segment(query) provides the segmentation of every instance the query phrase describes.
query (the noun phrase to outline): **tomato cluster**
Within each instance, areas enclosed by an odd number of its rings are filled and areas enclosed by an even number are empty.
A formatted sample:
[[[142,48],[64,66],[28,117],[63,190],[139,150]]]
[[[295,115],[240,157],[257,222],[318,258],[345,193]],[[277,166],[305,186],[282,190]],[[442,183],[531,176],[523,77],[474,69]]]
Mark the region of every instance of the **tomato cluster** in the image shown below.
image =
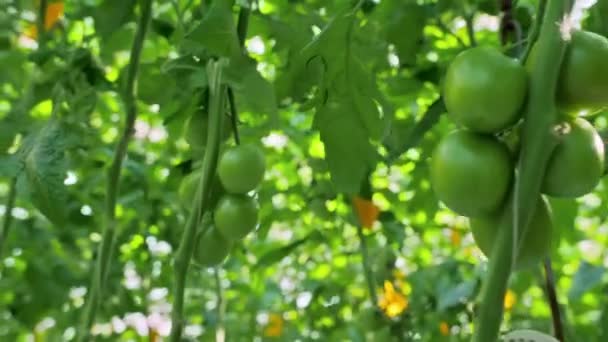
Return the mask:
[[[475,47],[460,53],[449,66],[443,83],[443,97],[449,116],[460,127],[441,139],[433,154],[430,167],[432,186],[439,200],[456,213],[468,217],[475,241],[484,254],[489,255],[496,237],[500,213],[505,205],[510,205],[509,197],[513,186],[519,129],[528,93],[528,69],[538,62],[533,48],[526,66],[491,47]],[[516,268],[535,264],[548,254],[551,246],[553,226],[550,206],[544,196],[575,198],[591,192],[599,182],[604,172],[604,143],[591,123],[577,114],[592,112],[608,107],[608,38],[585,31],[576,31],[569,42],[560,73],[555,101],[560,111],[559,122],[555,123],[554,130],[560,141],[550,156],[542,183],[541,194],[516,262]]]
[[[202,228],[196,236],[195,261],[204,266],[213,266],[221,264],[228,256],[234,243],[244,238],[255,229],[258,222],[259,203],[249,193],[257,188],[263,179],[265,171],[265,159],[263,151],[256,145],[245,144],[226,148],[221,155],[218,162],[216,175],[209,190],[202,189],[209,194],[208,203],[213,209],[212,220],[201,224]],[[194,154],[199,156],[204,155],[207,132],[206,118],[189,119],[185,128],[186,138]],[[179,189],[179,195],[182,206],[188,209],[194,207],[196,194],[202,174],[202,169],[198,168],[183,179]],[[221,138],[224,142],[230,135],[230,126],[224,125],[221,134]],[[190,128],[196,123],[197,129]]]

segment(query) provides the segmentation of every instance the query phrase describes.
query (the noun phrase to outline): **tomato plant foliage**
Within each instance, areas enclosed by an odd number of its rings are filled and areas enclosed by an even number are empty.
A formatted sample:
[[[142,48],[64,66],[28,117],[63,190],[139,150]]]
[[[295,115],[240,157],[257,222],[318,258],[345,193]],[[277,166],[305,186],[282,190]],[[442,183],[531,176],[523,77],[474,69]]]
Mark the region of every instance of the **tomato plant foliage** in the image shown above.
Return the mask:
[[[175,296],[173,272],[188,218],[198,220],[185,285],[183,315],[185,339],[211,341],[223,331],[228,340],[470,341],[473,332],[475,309],[493,236],[478,244],[465,215],[479,215],[484,233],[493,235],[493,214],[508,197],[513,182],[515,158],[503,141],[519,139],[518,112],[525,103],[525,70],[505,55],[519,46],[501,46],[498,23],[503,14],[496,1],[392,0],[373,1],[269,0],[153,0],[145,37],[139,25],[147,0],[8,0],[0,2],[0,265],[0,341],[74,341],[88,301],[106,227],[113,229],[108,262],[98,290],[99,304],[90,333],[98,340],[118,341],[168,339]],[[563,120],[584,120],[590,127],[575,143],[565,134],[551,162],[569,167],[549,167],[543,188],[549,204],[534,227],[552,221],[552,233],[533,231],[535,245],[520,258],[538,266],[539,253],[551,257],[572,340],[601,341],[608,339],[608,301],[604,298],[606,265],[604,156],[599,141],[606,138],[606,71],[607,0],[598,0],[591,8],[580,8],[575,26],[587,30],[573,39],[556,100],[565,109],[588,109],[585,119],[564,115]],[[502,325],[503,331],[532,328],[550,332],[547,304],[534,266],[514,274],[508,287],[516,299]],[[218,168],[198,199],[210,137],[208,118],[213,97],[207,70],[209,60],[227,61],[222,70],[221,135]],[[480,81],[475,94],[465,97],[454,88],[460,108],[457,114],[448,91],[450,64],[473,46],[492,53],[499,71],[487,72],[475,62],[457,80]],[[524,41],[533,26],[539,1],[519,0],[512,8]],[[440,150],[436,147],[456,129],[474,135]],[[254,145],[257,150],[246,158],[221,163],[221,156]],[[53,25],[40,21],[41,4],[53,4]],[[116,179],[108,176],[122,148],[126,152]],[[108,206],[115,184],[116,206]],[[551,234],[555,248],[544,250]],[[202,202],[208,205],[204,214],[197,211]],[[135,112],[132,130],[127,114]],[[456,115],[467,120],[450,121]]]

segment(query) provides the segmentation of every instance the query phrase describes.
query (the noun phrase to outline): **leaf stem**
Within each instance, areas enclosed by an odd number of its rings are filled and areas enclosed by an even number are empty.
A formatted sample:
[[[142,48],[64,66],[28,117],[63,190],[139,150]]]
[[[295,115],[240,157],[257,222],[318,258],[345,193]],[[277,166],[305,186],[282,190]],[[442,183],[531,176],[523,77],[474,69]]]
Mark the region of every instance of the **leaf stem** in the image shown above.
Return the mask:
[[[17,180],[17,176],[14,176],[11,180],[9,187],[9,191],[5,207],[4,216],[2,227],[0,231],[0,260],[2,260],[3,250],[4,245],[11,228],[13,220],[12,211],[14,207],[15,202],[17,193],[16,188]]]
[[[187,273],[193,253],[196,233],[202,217],[208,208],[212,184],[216,171],[220,140],[220,131],[222,126],[224,103],[224,96],[226,92],[226,86],[222,84],[222,70],[225,60],[220,61],[210,60],[207,67],[209,83],[209,109],[209,134],[207,138],[207,146],[202,165],[202,176],[195,195],[195,208],[189,215],[183,235],[175,255],[174,266],[174,286],[172,316],[172,326],[169,340],[173,342],[180,342],[184,325],[183,308]]]
[[[133,134],[133,129],[137,113],[135,81],[136,81],[140,62],[140,58],[151,15],[152,0],[142,0],[141,14],[138,24],[130,55],[130,60],[127,70],[126,85],[122,95],[126,111],[126,117],[124,129],[115,149],[114,157],[107,174],[108,179],[106,193],[104,220],[104,227],[102,235],[102,240],[98,248],[97,259],[94,270],[87,302],[80,331],[79,341],[88,341],[91,326],[94,322],[99,305],[112,257],[112,249],[116,233],[116,223],[115,210],[119,186],[122,164],[127,154],[128,145]]]
[[[554,275],[551,263],[551,260],[548,256],[543,262],[545,278],[545,287],[552,315],[553,328],[555,337],[561,342],[565,341],[561,312],[560,311],[560,306],[557,297],[555,286],[555,282]]]

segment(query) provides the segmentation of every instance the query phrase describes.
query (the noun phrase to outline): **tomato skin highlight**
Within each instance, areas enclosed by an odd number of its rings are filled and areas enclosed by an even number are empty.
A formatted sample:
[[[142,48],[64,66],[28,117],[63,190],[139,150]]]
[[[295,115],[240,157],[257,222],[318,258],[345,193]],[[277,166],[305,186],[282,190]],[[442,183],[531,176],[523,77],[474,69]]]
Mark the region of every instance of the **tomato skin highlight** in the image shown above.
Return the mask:
[[[515,270],[519,270],[537,265],[550,253],[553,241],[553,225],[550,206],[546,199],[540,196],[531,222],[527,230],[515,264]],[[501,226],[500,221],[500,214],[483,217],[473,218],[469,219],[469,224],[476,244],[486,257],[490,257],[496,237],[499,235],[498,230]],[[512,227],[512,216],[510,216],[508,225],[502,227]]]
[[[587,110],[593,112],[608,106],[608,39],[596,33],[580,30],[572,31],[572,37],[565,55],[560,74],[560,79],[558,85],[558,95],[557,99],[564,110],[573,111]]]
[[[200,264],[207,267],[216,266],[224,262],[230,253],[232,247],[232,243],[220,234],[214,226],[210,226],[204,233],[198,235],[194,254],[195,256],[195,260]]]
[[[449,114],[454,121],[473,131],[483,133],[497,133],[515,124],[521,117],[521,109],[525,101],[527,89],[527,71],[517,61],[504,55],[495,48],[487,47],[476,47],[464,51],[457,55],[448,68],[443,85],[443,92],[445,104]]]
[[[431,183],[438,198],[449,208],[460,215],[474,217],[490,214],[500,209],[504,202],[513,178],[513,163],[508,148],[491,136],[477,134],[467,130],[456,130],[445,136],[436,148],[433,154],[430,167]]]
[[[255,145],[247,144],[249,145],[240,145],[229,149],[224,152],[221,157],[218,164],[218,174],[221,181],[226,190],[230,193],[237,194],[243,194],[253,190],[260,184],[263,179],[265,171],[265,157],[263,151]]]
[[[590,123],[581,117],[564,121],[566,133],[561,137],[561,141],[551,155],[546,169],[542,187],[542,193],[555,197],[579,197],[591,192],[598,184],[604,172],[604,144],[600,135]]]
[[[222,197],[219,201],[214,212],[214,222],[218,230],[224,237],[230,241],[236,241],[244,238],[256,227],[258,220],[259,205],[255,199],[246,195],[239,195],[229,194]]]

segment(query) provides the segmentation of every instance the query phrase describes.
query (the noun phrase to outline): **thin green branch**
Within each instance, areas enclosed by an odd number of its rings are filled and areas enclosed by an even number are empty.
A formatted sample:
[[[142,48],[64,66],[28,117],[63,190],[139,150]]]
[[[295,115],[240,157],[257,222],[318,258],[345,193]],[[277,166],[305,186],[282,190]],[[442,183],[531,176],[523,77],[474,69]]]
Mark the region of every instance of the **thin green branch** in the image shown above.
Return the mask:
[[[215,280],[215,287],[217,300],[216,307],[217,314],[216,333],[216,342],[222,342],[226,340],[226,331],[224,325],[226,305],[224,296],[223,295],[223,290],[221,282],[221,274],[220,276],[221,268],[219,267],[214,267],[213,271]]]
[[[362,264],[368,288],[369,294],[374,306],[378,305],[378,300],[376,291],[375,286],[375,279],[369,260],[369,255],[366,238],[361,224],[359,224],[357,230],[358,235],[360,243],[360,251],[362,258]]]
[[[249,19],[251,11],[251,3],[249,0],[246,5],[240,7],[237,24],[237,35],[239,42],[242,54],[246,54],[244,47],[248,29]],[[231,124],[234,136],[235,143],[238,145],[240,144],[240,137],[238,128],[239,118],[233,89],[230,87],[227,89],[228,95],[229,106],[231,118]]]
[[[15,203],[17,191],[16,190],[17,178],[16,176],[12,178],[9,187],[9,191],[5,207],[4,216],[2,227],[0,231],[0,261],[2,260],[3,250],[4,245],[10,231],[12,225],[13,219],[12,212]]]
[[[535,20],[533,23],[528,35],[528,43],[525,48],[525,49],[520,58],[520,59],[524,64],[528,58],[532,48],[538,37],[542,23],[546,7],[547,0],[540,0]]]
[[[555,280],[550,258],[548,257],[543,261],[545,280],[545,287],[548,301],[551,309],[553,326],[554,334],[557,340],[561,342],[564,342],[565,340],[564,332],[560,307],[557,297],[555,285]]]
[[[40,0],[39,10],[36,23],[36,26],[38,38],[38,47],[41,48],[45,46],[46,40],[46,31],[45,22],[47,7],[47,0]]]
[[[247,34],[250,14],[251,10],[251,4],[249,0],[246,6],[241,6],[239,12],[237,24],[237,34],[241,48],[243,48]]]
[[[232,88],[228,88],[227,91],[229,105],[232,130],[233,130],[234,140],[237,145],[240,145],[240,137],[238,127],[238,110],[237,112],[235,97]]]
[[[474,27],[474,22],[475,14],[473,11],[473,13],[466,15],[465,18],[466,29],[469,40],[469,44],[471,48],[477,46],[477,42]]]
[[[451,36],[456,39],[460,46],[464,47],[468,46],[467,45],[462,38],[452,31],[447,25],[440,17],[439,15],[438,15],[435,21],[437,26],[444,34]]]
[[[107,174],[108,180],[107,185],[104,218],[104,229],[102,235],[102,239],[97,252],[97,262],[94,269],[87,303],[80,332],[80,341],[87,341],[90,334],[89,330],[95,319],[104,287],[109,267],[112,257],[112,249],[116,233],[116,226],[115,209],[117,200],[122,164],[127,152],[128,145],[132,136],[137,113],[136,94],[135,82],[137,78],[141,54],[151,15],[152,0],[143,0],[141,6],[141,14],[138,24],[130,55],[130,60],[127,70],[126,85],[122,95],[126,111],[126,118],[123,132],[116,146],[114,157]]]
[[[225,60],[217,61],[211,60],[208,65],[209,95],[209,134],[207,138],[207,148],[203,159],[201,179],[196,191],[195,200],[195,208],[189,216],[186,225],[180,244],[175,254],[174,267],[174,285],[172,317],[172,327],[169,341],[180,342],[184,325],[183,311],[187,273],[193,253],[196,233],[202,217],[208,208],[213,179],[216,171],[220,141],[220,132],[224,115],[224,100],[226,92],[226,86],[222,84],[222,69],[225,64]]]

